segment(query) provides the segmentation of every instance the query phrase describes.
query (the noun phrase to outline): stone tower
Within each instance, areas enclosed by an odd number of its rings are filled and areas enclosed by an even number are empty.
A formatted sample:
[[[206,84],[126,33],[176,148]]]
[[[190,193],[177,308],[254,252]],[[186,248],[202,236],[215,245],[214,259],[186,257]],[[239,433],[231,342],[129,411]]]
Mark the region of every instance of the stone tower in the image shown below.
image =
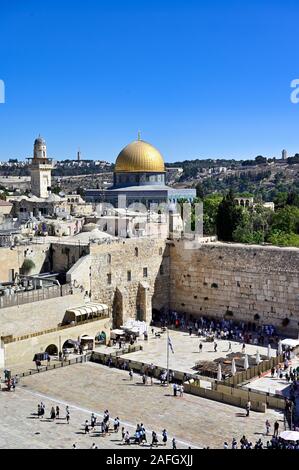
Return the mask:
[[[47,198],[51,189],[51,171],[53,167],[52,163],[52,159],[47,158],[47,152],[46,143],[44,139],[39,136],[34,143],[34,155],[30,162],[31,182],[31,191],[33,195],[43,198]]]

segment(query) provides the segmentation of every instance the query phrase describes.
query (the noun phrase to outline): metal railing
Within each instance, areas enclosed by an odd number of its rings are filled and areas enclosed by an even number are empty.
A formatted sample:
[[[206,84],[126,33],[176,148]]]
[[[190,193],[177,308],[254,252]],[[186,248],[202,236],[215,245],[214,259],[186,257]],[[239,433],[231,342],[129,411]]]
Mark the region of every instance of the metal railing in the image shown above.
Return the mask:
[[[35,369],[31,369],[25,372],[19,373],[14,375],[14,377],[16,376],[19,378],[21,378],[33,375],[51,370],[58,369],[62,367],[64,367],[80,363],[88,362],[89,361],[91,356],[91,352],[89,353],[84,354],[86,355],[81,355],[75,358],[63,361],[58,361],[53,364],[48,365],[44,366],[39,366],[39,368]],[[1,383],[5,383],[5,380],[1,380]]]
[[[4,295],[0,297],[0,308],[7,308],[26,304],[54,298],[61,297],[73,294],[73,290],[69,284],[66,284],[61,286],[51,286],[46,288],[36,289],[28,291],[16,292],[13,294],[8,296],[4,296]]]
[[[109,319],[109,313],[106,314],[104,313],[97,316],[74,324],[62,325],[59,326],[51,329],[41,331],[17,337],[12,337],[14,336],[10,335],[6,337],[1,337],[4,344],[8,344],[14,342],[22,341],[28,339],[46,334],[52,333],[64,330],[69,328],[73,328],[79,326],[89,323],[104,319]]]

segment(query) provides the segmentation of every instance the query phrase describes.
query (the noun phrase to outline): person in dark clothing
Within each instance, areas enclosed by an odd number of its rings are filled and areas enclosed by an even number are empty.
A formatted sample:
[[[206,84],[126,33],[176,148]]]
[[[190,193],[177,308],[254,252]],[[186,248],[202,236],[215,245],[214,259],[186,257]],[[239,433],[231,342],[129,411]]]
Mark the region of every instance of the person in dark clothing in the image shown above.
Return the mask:
[[[279,425],[278,421],[275,421],[274,426],[274,432],[273,437],[278,437],[278,433]]]

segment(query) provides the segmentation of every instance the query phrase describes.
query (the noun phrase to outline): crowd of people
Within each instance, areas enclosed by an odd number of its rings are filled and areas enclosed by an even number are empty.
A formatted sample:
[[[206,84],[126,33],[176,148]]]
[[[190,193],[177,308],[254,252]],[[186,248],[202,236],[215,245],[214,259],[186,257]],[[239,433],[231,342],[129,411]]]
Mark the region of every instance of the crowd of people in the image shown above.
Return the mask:
[[[9,370],[5,369],[4,372],[4,381],[0,376],[0,390],[2,389],[2,385],[3,381],[5,385],[7,391],[15,391],[16,387],[16,386],[19,382],[19,375],[11,376],[11,372]]]
[[[235,438],[233,438],[230,445],[225,441],[223,445],[223,449],[238,449],[245,450],[252,449],[256,450],[263,449],[290,449],[299,450],[299,441],[288,441],[283,439],[278,436],[273,435],[271,439],[267,440],[265,444],[260,437],[255,443],[254,443],[248,439],[244,436],[240,439],[239,444]]]
[[[211,336],[215,339],[222,339],[263,346],[270,344],[274,347],[278,345],[279,337],[273,325],[264,325],[260,326],[255,323],[247,322],[237,322],[231,319],[221,319],[217,320],[203,316],[199,318],[195,318],[191,315],[187,318],[186,314],[171,311],[166,313],[162,313],[158,321],[156,320],[162,327],[167,327],[166,326],[189,331],[189,333],[193,332],[203,337]]]
[[[131,434],[124,426],[121,427],[121,423],[118,416],[111,420],[110,414],[108,409],[106,409],[103,414],[103,418],[99,420],[94,412],[91,415],[90,420],[85,420],[84,427],[84,434],[89,436],[91,432],[96,433],[102,437],[110,436],[112,434],[118,434],[121,428],[121,438],[119,439],[123,445],[135,445],[142,446],[146,445],[150,447],[159,446],[166,446],[168,441],[168,433],[166,429],[163,429],[161,433],[162,438],[159,440],[158,435],[156,431],[152,431],[151,438],[148,443],[146,430],[143,423],[137,424],[135,432]],[[70,410],[68,404],[65,408],[65,412],[63,418],[61,415],[61,411],[59,405],[50,407],[48,419],[54,421],[60,419],[65,420],[69,425],[70,421]],[[37,404],[37,415],[39,419],[45,418],[46,410],[46,405],[42,402]],[[177,448],[176,440],[174,436],[171,441],[173,450]],[[97,449],[98,447],[94,442],[91,447],[93,449]],[[73,448],[78,448],[77,444],[73,443]]]

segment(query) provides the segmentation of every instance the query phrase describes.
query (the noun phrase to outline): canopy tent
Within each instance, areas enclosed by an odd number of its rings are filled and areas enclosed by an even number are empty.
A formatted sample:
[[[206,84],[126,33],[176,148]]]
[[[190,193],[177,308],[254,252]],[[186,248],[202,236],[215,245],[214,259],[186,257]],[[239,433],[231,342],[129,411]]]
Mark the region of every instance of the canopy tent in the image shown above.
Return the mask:
[[[119,336],[123,336],[125,335],[125,331],[121,329],[113,329],[115,330],[111,330],[111,334],[110,335],[112,339],[114,339]]]
[[[269,344],[268,343],[267,354],[268,359],[272,358],[271,357],[271,345]]]
[[[86,336],[81,336],[80,339],[81,343],[83,341],[94,341],[94,338],[91,336],[84,335]]]
[[[66,324],[73,322],[78,322],[86,320],[95,317],[99,317],[106,313],[108,314],[108,307],[106,304],[92,303],[88,303],[83,306],[71,309],[66,310],[64,318],[63,323]]]
[[[260,354],[258,350],[257,349],[256,356],[256,364],[258,365],[261,361]]]
[[[299,346],[299,339],[295,339],[287,338],[283,340],[282,339],[281,344],[282,346],[294,348],[294,347]]]
[[[222,379],[222,374],[221,363],[218,364],[217,377],[217,381],[221,381]]]
[[[282,353],[282,344],[281,340],[279,340],[278,345],[278,355],[281,355]]]
[[[135,334],[137,335],[139,332],[139,335],[145,334],[143,333],[147,331],[147,326],[146,322],[133,320],[129,319],[126,324],[121,326],[124,330],[130,331]]]
[[[295,441],[299,441],[299,432],[297,431],[285,431],[280,434],[280,438],[284,439],[282,440]]]
[[[75,346],[75,347],[80,345],[80,343],[81,342],[77,341],[71,339],[69,339],[65,342],[68,343],[69,343]]]

